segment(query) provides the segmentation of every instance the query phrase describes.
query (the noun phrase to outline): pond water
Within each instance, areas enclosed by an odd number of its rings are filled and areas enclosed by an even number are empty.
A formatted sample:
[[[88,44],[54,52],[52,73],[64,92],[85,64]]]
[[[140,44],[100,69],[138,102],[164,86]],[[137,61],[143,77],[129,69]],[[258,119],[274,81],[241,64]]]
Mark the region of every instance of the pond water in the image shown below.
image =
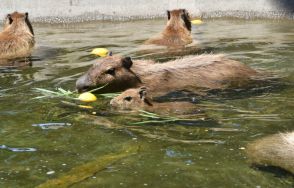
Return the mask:
[[[294,68],[293,64],[294,54],[294,32],[293,21],[248,20],[221,20],[207,20],[204,25],[193,26],[193,37],[197,44],[197,48],[183,50],[181,54],[223,53],[256,69],[272,72],[281,78],[274,82],[248,89],[231,93],[221,92],[212,93],[207,97],[193,98],[195,106],[201,109],[207,118],[185,123],[181,122],[135,125],[130,123],[142,121],[142,117],[135,113],[128,112],[122,113],[110,111],[108,105],[109,99],[101,97],[94,104],[95,108],[91,110],[84,110],[68,107],[61,104],[62,99],[52,98],[32,99],[41,95],[32,88],[43,88],[53,90],[58,87],[74,90],[76,80],[97,58],[89,54],[94,47],[106,47],[116,54],[130,55],[134,58],[146,58],[163,61],[177,57],[173,55],[140,53],[141,43],[163,29],[166,20],[151,20],[124,22],[95,22],[78,24],[58,25],[34,24],[37,44],[32,59],[32,65],[19,68],[5,66],[0,68],[0,145],[4,145],[0,151],[0,187],[34,187],[52,179],[57,179],[69,173],[76,174],[75,178],[68,180],[72,187],[218,187],[293,187],[293,177],[280,171],[262,171],[251,167],[247,160],[245,152],[246,145],[256,139],[279,132],[293,131],[294,113]],[[134,147],[139,148],[123,157],[105,162],[105,158],[117,155]],[[80,167],[93,161],[102,167],[98,169],[90,164],[88,176],[77,178],[86,170]],[[67,124],[59,124],[51,129],[44,129],[34,124],[55,122]],[[35,148],[28,151],[19,151],[8,148]],[[184,116],[192,119],[197,119],[197,115],[192,113]],[[60,185],[64,185],[65,181],[60,180]],[[70,172],[74,167],[77,172]]]

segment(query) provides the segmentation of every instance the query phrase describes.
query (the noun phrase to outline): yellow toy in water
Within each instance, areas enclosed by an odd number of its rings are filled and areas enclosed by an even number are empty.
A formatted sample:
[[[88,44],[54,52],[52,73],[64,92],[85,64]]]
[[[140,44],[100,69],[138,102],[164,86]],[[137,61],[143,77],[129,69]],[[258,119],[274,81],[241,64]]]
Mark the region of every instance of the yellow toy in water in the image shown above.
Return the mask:
[[[191,23],[195,25],[203,24],[203,21],[199,19],[194,19],[196,20],[192,20]]]
[[[80,101],[87,102],[93,102],[97,100],[96,96],[93,94],[89,92],[85,92],[85,93],[80,94],[78,98]]]
[[[102,57],[111,56],[112,54],[112,52],[105,48],[96,48],[92,50],[91,53],[92,54]]]

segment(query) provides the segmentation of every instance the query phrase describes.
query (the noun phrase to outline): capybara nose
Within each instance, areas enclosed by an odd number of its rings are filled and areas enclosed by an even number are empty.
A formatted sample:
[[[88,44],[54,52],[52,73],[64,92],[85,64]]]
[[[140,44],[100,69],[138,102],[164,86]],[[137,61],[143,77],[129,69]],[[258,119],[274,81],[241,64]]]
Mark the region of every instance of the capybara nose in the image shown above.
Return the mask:
[[[110,102],[110,106],[114,107],[115,105],[116,107],[116,102],[113,98]]]
[[[113,104],[113,100],[111,100],[110,103],[111,107]]]
[[[80,94],[82,92],[89,91],[91,88],[91,84],[89,80],[88,79],[87,75],[86,74],[82,76],[76,81],[76,88]]]

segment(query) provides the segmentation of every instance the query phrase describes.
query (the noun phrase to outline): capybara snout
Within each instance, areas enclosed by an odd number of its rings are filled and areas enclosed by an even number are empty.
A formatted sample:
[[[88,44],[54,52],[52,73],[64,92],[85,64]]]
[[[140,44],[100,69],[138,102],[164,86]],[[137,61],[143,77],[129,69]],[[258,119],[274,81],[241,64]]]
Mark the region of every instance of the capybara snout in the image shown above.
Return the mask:
[[[83,92],[91,90],[91,88],[95,87],[94,86],[91,80],[89,80],[90,77],[86,74],[82,75],[77,81],[76,84],[76,88],[80,93]]]

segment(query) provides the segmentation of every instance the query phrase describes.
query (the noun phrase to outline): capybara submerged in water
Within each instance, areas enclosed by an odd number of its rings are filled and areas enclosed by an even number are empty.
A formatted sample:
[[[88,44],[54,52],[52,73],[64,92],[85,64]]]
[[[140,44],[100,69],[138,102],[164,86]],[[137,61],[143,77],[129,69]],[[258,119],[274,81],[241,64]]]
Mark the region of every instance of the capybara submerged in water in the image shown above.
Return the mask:
[[[254,164],[268,166],[272,166],[279,167],[285,170],[291,172],[294,176],[294,132],[289,132],[291,133],[282,133],[269,136],[262,138],[248,145],[247,151],[247,155],[249,156],[250,161]]]
[[[147,88],[143,86],[144,87],[136,88],[132,88],[125,91],[116,97],[113,98],[110,102],[111,107],[117,110],[130,110],[134,111],[139,110],[146,110],[150,112],[155,112],[161,114],[171,114],[184,115],[182,114],[188,115],[186,114],[192,115],[190,114],[196,115],[194,114],[200,115],[201,112],[203,114],[201,114],[204,119],[205,114],[200,109],[197,105],[189,102],[169,102],[159,103],[152,100],[152,95],[151,97],[150,93]]]
[[[256,71],[241,63],[227,58],[222,55],[201,55],[199,56],[189,56],[164,63],[139,63],[141,60],[132,61],[131,57],[110,56],[99,60],[82,76],[76,81],[76,87],[80,92],[85,91],[108,84],[101,92],[114,92],[123,91],[129,88],[135,88],[143,86],[148,87],[153,96],[161,96],[171,92],[182,91],[188,91],[196,93],[213,89],[224,89],[232,87],[240,87],[247,83],[250,79],[258,74]]]
[[[111,100],[110,103],[111,106],[118,109],[128,109],[126,110],[133,109],[142,109],[150,107],[154,106],[153,105],[152,99],[148,96],[147,89],[147,88],[143,86],[144,87],[128,89],[116,97]]]
[[[0,34],[0,59],[12,59],[22,57],[26,57],[30,55],[35,43],[33,29],[28,17],[28,13],[21,13],[15,12],[7,15],[4,24],[4,28],[2,32]]]
[[[188,44],[192,43],[191,30],[191,25],[189,13],[184,9],[179,9],[177,10],[167,11],[168,19],[166,26],[163,32],[159,35],[146,41],[145,44],[153,44],[162,46],[173,47],[182,47]]]

